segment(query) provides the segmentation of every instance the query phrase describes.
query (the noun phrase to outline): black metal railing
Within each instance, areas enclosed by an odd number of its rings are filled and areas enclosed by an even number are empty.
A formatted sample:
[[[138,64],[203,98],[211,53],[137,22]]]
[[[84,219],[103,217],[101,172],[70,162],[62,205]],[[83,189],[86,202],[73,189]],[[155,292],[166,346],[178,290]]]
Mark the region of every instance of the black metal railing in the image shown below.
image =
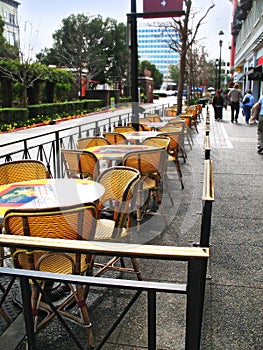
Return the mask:
[[[65,248],[65,241],[60,245],[60,240],[56,240],[56,244],[47,238],[29,237],[16,237],[5,235],[0,236],[0,246],[12,247],[13,246],[20,247],[24,249],[36,249],[52,251],[59,251],[84,254],[109,255],[147,259],[177,261],[185,261],[187,264],[187,279],[186,283],[141,281],[133,280],[59,274],[29,270],[5,268],[0,268],[0,275],[12,277],[14,276],[20,280],[26,332],[29,350],[37,350],[37,345],[33,322],[30,293],[30,280],[36,283],[41,292],[44,292],[38,282],[40,280],[60,281],[66,283],[83,284],[91,286],[133,290],[137,291],[128,304],[123,310],[119,318],[114,321],[96,349],[101,349],[109,337],[143,291],[147,293],[148,311],[148,350],[156,350],[156,309],[157,311],[156,299],[157,293],[174,293],[186,295],[186,315],[185,350],[200,350],[202,316],[204,299],[204,287],[206,276],[206,269],[209,252],[208,248],[162,246],[130,244],[112,243],[103,243],[76,241]],[[71,336],[81,350],[86,347],[81,345],[70,330]],[[69,331],[59,313],[58,311],[56,314],[65,328]],[[53,305],[49,306],[53,309]]]
[[[52,129],[50,132],[50,127],[46,126],[40,129],[37,135],[32,136],[24,135],[17,135],[17,139],[13,141],[1,142],[0,145],[0,163],[8,162],[13,160],[30,159],[35,159],[43,161],[53,177],[63,177],[63,169],[61,168],[60,153],[60,148],[75,148],[76,142],[78,138],[95,135],[100,135],[105,131],[112,131],[115,126],[124,125],[131,121],[132,116],[130,107],[125,109],[113,112],[107,111],[89,114],[86,118],[75,119],[74,125],[66,127],[61,123],[57,123],[57,125],[52,125]],[[156,106],[150,105],[147,111],[152,113],[155,110]],[[162,114],[164,109],[166,105],[159,107]],[[87,118],[93,120],[87,122]]]

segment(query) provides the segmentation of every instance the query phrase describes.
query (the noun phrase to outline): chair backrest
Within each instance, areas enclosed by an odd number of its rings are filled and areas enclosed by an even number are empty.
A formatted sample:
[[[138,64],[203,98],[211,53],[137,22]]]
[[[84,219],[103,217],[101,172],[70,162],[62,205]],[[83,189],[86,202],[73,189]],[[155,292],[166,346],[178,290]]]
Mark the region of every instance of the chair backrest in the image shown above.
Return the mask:
[[[98,210],[100,211],[105,203],[109,201],[114,201],[115,203],[114,207],[115,211],[114,215],[115,227],[112,238],[117,239],[120,235],[122,229],[125,225],[131,212],[134,211],[135,203],[133,196],[133,194],[136,190],[136,185],[141,177],[139,171],[133,168],[128,167],[124,166],[115,166],[104,170],[100,175],[97,180],[100,184],[104,186],[105,190],[104,194],[100,197],[99,202],[97,206]]]
[[[152,114],[151,116],[151,114],[147,114],[147,115],[146,117],[149,122],[160,122],[161,120],[160,116],[156,114]]]
[[[181,132],[175,132],[170,131],[166,132],[159,132],[161,133],[157,135],[157,137],[159,136],[164,137],[168,137],[170,140],[168,151],[169,154],[175,156],[173,157],[178,157],[179,146],[181,141]]]
[[[68,178],[80,178],[82,179],[87,178],[92,180],[96,179],[99,174],[99,162],[96,156],[91,152],[84,150],[75,150],[61,149],[61,156],[65,169]]]
[[[18,161],[13,161],[5,163],[0,165],[0,185],[5,184],[24,181],[28,181],[38,179],[43,179],[51,177],[49,172],[46,167],[41,161],[35,160],[20,160]]]
[[[176,118],[171,120],[170,119],[169,123],[166,124],[166,127],[179,127],[181,128],[183,133],[184,133],[186,129],[185,130],[186,123],[184,119]]]
[[[143,140],[142,144],[144,145],[157,147],[160,148],[165,148],[167,151],[169,148],[170,140],[169,138],[164,136],[165,137],[159,136],[152,136],[154,137],[149,137]]]
[[[164,148],[159,148],[151,150],[143,150],[130,152],[126,154],[123,158],[122,165],[138,169],[142,177],[145,177],[153,175],[154,177],[158,176],[162,176],[166,168],[167,152]]]
[[[87,203],[68,207],[41,209],[9,209],[4,216],[4,234],[24,236],[73,240],[92,240],[95,234],[97,222],[97,211],[95,203]],[[26,252],[20,248],[11,248],[12,255],[15,267],[29,269],[39,269],[40,258],[44,255],[44,251],[36,251]],[[80,261],[80,254],[75,254],[75,258]],[[54,257],[50,260],[50,264],[54,263]],[[50,266],[50,271],[52,271],[52,266]]]
[[[165,109],[165,115],[169,117],[176,117],[177,113],[177,109],[171,108],[169,108],[169,107]]]
[[[132,132],[137,130],[131,126],[116,126],[118,127],[114,127],[114,132],[122,133],[123,132]]]
[[[143,123],[141,124],[145,123],[152,122],[147,118],[139,118],[139,123]]]
[[[186,109],[186,113],[187,113],[191,114],[194,119],[198,118],[197,117],[197,110],[195,106],[194,106],[191,108]]]
[[[109,145],[109,143],[104,137],[98,136],[89,136],[91,137],[86,137],[78,139],[76,145],[77,149],[85,149],[89,147],[97,146],[102,145]]]
[[[103,133],[104,138],[108,141],[109,144],[128,144],[128,141],[124,135],[120,133],[116,132],[107,132]]]
[[[148,131],[152,129],[150,128],[149,127],[145,125],[145,127],[143,124],[139,123],[135,125],[139,126],[138,127],[137,130],[140,131]],[[127,123],[129,124],[127,125],[132,127],[132,123]],[[134,130],[131,131],[135,131],[135,129],[133,128]]]
[[[180,118],[186,121],[185,122],[185,123],[187,127],[190,127],[192,124],[192,118],[193,120],[192,114],[187,113],[183,113],[179,115]]]

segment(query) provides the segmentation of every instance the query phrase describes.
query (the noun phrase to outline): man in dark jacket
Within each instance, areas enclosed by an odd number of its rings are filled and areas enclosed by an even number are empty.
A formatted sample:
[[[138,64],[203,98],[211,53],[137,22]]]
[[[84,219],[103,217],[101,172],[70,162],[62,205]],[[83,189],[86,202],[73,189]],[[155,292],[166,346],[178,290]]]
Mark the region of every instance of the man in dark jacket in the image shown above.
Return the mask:
[[[224,99],[222,95],[220,90],[217,90],[212,102],[213,108],[214,108],[214,112],[215,120],[218,121],[222,120],[222,112],[224,104]]]

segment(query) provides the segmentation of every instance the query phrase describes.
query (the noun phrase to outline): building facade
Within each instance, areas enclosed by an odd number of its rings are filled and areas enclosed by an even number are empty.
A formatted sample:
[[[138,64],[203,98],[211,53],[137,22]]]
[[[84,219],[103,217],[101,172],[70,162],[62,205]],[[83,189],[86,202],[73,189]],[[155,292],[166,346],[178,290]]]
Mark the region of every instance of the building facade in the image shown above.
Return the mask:
[[[155,65],[158,70],[163,74],[165,80],[169,75],[169,69],[170,65],[175,65],[179,64],[180,59],[179,54],[175,51],[169,48],[169,43],[168,45],[170,35],[174,35],[174,28],[169,28],[165,29],[157,25],[157,22],[138,22],[137,29],[138,51],[139,61],[143,61],[146,60],[150,62]],[[179,35],[177,34],[174,40],[179,40]]]
[[[0,0],[0,15],[2,19],[4,22],[4,36],[7,42],[11,45],[15,46],[19,46],[19,35],[18,16],[18,12],[17,10],[20,3],[16,1],[10,0]]]
[[[263,10],[263,0],[232,0],[233,6],[233,20],[231,28],[232,39],[233,38],[231,47],[233,59],[232,65],[233,81],[239,83],[244,93],[247,89],[251,89],[256,101],[263,92]]]

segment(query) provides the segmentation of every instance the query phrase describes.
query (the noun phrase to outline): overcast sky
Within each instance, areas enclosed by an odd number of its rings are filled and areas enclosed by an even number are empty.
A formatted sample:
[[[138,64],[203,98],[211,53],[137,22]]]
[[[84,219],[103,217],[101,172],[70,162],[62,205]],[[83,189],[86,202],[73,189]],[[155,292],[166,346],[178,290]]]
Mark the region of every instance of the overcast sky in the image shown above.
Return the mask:
[[[72,14],[84,13],[86,15],[93,15],[95,16],[99,14],[104,18],[108,17],[116,19],[117,21],[126,23],[127,19],[127,13],[131,13],[131,0],[47,0],[43,1],[29,0],[20,0],[21,5],[18,7],[20,31],[21,38],[23,38],[21,48],[26,54],[30,52],[38,53],[45,47],[50,48],[53,44],[52,34],[61,27],[62,19],[67,17]],[[214,2],[215,6],[209,13],[199,31],[200,45],[205,46],[211,60],[219,57],[219,38],[218,34],[221,29],[225,34],[220,38],[223,40],[222,53],[222,58],[229,62],[230,53],[228,48],[231,43],[230,29],[232,18],[232,5],[230,0],[193,0],[193,7],[196,14],[195,18],[198,19],[203,16],[207,8]],[[142,12],[142,8],[143,0],[136,0],[137,12]],[[168,1],[177,1],[175,0],[165,0]]]

